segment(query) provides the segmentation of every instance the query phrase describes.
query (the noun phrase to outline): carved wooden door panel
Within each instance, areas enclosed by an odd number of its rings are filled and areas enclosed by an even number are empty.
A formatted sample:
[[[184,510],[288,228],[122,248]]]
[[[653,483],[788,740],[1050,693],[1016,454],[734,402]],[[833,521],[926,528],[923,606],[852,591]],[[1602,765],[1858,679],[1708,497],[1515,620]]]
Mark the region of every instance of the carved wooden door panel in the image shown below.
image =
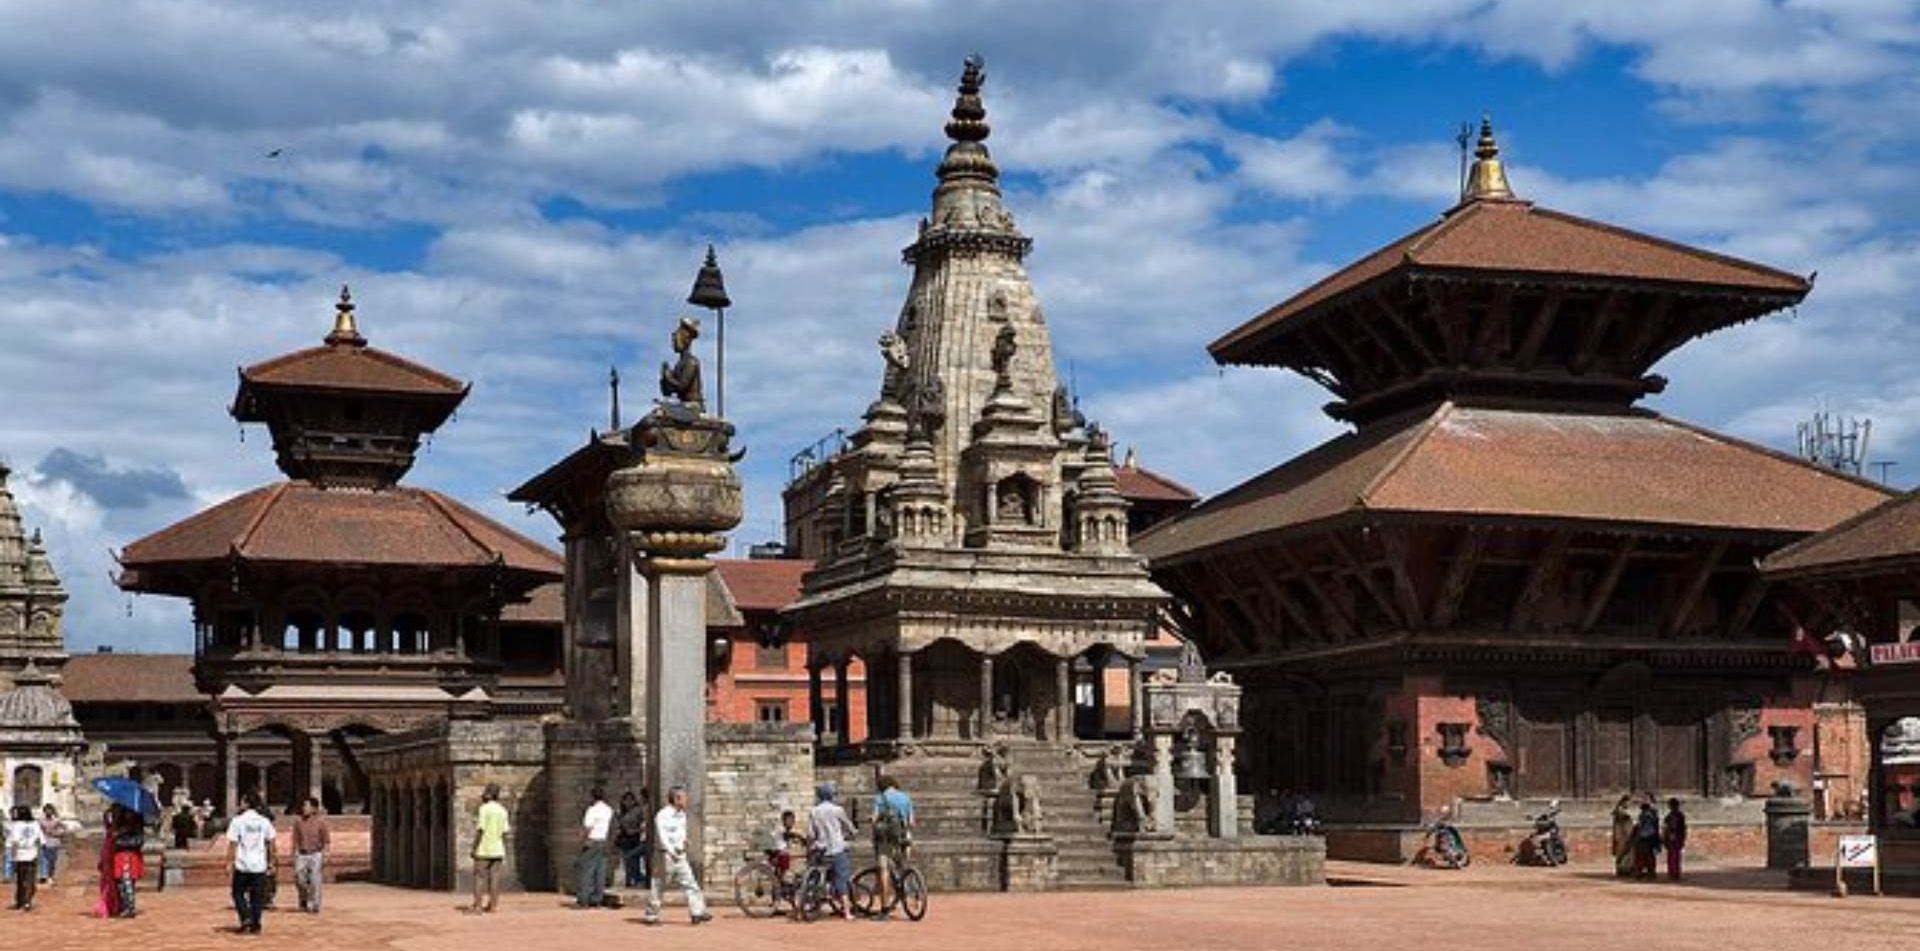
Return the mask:
[[[1601,709],[1596,716],[1593,749],[1593,763],[1594,769],[1591,795],[1614,795],[1636,789],[1634,762],[1633,711],[1622,709]]]
[[[1699,794],[1704,790],[1704,764],[1705,752],[1701,737],[1701,727],[1698,723],[1676,724],[1661,723],[1656,726],[1655,786],[1661,792]]]
[[[1520,760],[1517,771],[1516,784],[1520,793],[1529,797],[1563,795],[1570,793],[1570,746],[1567,724],[1559,722],[1528,722],[1524,725]]]

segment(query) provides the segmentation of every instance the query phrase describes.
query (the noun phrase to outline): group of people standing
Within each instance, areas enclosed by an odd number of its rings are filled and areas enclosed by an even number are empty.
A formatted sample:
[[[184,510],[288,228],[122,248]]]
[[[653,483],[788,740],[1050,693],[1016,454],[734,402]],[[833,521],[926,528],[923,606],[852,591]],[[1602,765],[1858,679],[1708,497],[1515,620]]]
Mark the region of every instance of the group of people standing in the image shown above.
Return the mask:
[[[14,910],[30,911],[39,885],[54,883],[67,833],[77,828],[77,824],[61,816],[55,806],[49,803],[43,806],[42,815],[36,817],[31,807],[23,805],[14,808],[5,827],[4,846],[4,875],[15,883]]]
[[[1651,794],[1627,794],[1620,797],[1612,813],[1612,843],[1617,876],[1651,880],[1657,877],[1656,858],[1664,850],[1666,857],[1667,873],[1670,880],[1679,881],[1682,873],[1682,858],[1686,845],[1688,828],[1687,819],[1677,798],[1668,798],[1668,811],[1663,819]]]
[[[677,785],[668,791],[666,803],[649,818],[646,801],[647,791],[624,793],[618,813],[606,800],[604,788],[595,785],[590,791],[591,803],[582,816],[582,847],[576,862],[576,910],[607,907],[609,844],[619,849],[627,888],[647,887],[649,892],[644,920],[658,924],[663,883],[685,891],[692,922],[697,925],[712,919],[687,854],[688,834],[687,789]],[[477,877],[474,910],[491,911],[498,899],[493,896],[484,908],[480,908],[480,885]],[[657,870],[649,866],[650,854],[657,846],[661,864]],[[497,799],[497,787],[488,786],[487,803]],[[475,857],[479,857],[484,842],[476,842]]]

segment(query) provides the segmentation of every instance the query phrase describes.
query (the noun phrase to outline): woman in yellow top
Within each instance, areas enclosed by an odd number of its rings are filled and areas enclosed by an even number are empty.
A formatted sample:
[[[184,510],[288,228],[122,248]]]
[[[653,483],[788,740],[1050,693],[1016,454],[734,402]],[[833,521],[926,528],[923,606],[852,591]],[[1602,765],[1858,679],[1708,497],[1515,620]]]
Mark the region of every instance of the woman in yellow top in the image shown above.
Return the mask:
[[[489,783],[483,791],[483,802],[478,811],[476,826],[476,836],[472,851],[474,862],[474,889],[473,900],[467,911],[477,913],[490,913],[496,910],[498,899],[498,879],[506,854],[505,840],[510,828],[507,810],[499,803],[500,789],[498,784]],[[483,890],[486,897],[484,907],[482,903]]]

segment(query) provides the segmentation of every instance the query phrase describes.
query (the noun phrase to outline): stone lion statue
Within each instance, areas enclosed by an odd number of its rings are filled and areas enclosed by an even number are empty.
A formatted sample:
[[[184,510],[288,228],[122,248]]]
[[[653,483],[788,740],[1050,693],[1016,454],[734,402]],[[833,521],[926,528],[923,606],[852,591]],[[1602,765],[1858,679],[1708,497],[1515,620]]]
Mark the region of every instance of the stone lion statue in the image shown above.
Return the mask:
[[[1003,784],[996,799],[996,828],[1016,834],[1027,835],[1041,834],[1043,830],[1043,814],[1038,779],[1031,775],[1021,775]]]

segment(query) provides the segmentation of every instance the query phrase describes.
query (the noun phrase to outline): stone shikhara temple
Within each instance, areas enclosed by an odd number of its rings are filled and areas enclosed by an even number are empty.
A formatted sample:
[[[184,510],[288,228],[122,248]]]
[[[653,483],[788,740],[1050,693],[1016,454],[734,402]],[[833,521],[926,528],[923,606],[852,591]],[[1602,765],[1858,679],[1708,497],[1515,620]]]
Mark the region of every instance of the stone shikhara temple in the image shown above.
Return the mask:
[[[885,368],[879,391],[845,453],[800,475],[787,491],[789,532],[817,561],[788,617],[812,642],[812,716],[823,738],[818,769],[863,803],[879,772],[891,773],[921,804],[916,861],[936,886],[1024,888],[1082,884],[1318,880],[1317,848],[1281,839],[1246,839],[1234,784],[1235,687],[1211,683],[1191,664],[1183,685],[1145,686],[1138,665],[1169,601],[1128,545],[1127,503],[1118,491],[1108,436],[1081,418],[1056,373],[1047,324],[1022,263],[1031,245],[1003,204],[981,93],[984,72],[970,59],[961,80],[930,211],[904,256],[914,275],[896,326],[879,339]],[[1078,728],[1072,691],[1075,667],[1091,668],[1096,692],[1115,663],[1128,667],[1133,688],[1131,742],[1112,743],[1100,727]],[[821,704],[827,677],[841,685],[856,658],[868,673],[866,741],[853,745],[844,704],[829,723]],[[1175,786],[1175,745],[1186,772]]]
[[[1158,581],[1180,598],[1183,627],[1216,667],[1232,671],[1243,690],[1242,779],[1254,789],[1308,790],[1331,822],[1330,851],[1350,857],[1405,858],[1417,844],[1419,823],[1456,804],[1469,838],[1499,855],[1524,838],[1524,815],[1552,797],[1569,801],[1568,823],[1596,827],[1616,797],[1633,790],[1690,799],[1698,849],[1708,855],[1756,854],[1763,796],[1775,788],[1809,789],[1818,680],[1808,659],[1793,655],[1780,589],[1757,571],[1757,559],[1885,499],[1882,488],[1636,406],[1666,383],[1648,369],[1689,340],[1797,304],[1811,283],[1794,275],[1539,207],[1513,195],[1487,123],[1460,203],[1436,221],[1335,273],[1217,340],[1209,349],[1219,363],[1287,368],[1321,383],[1338,397],[1326,412],[1356,427],[1137,539]]]
[[[64,816],[74,814],[88,749],[70,704],[57,688],[57,677],[68,658],[64,647],[63,622],[67,594],[50,561],[38,531],[27,534],[8,482],[11,471],[0,463],[0,807],[29,806],[37,811],[43,804],[54,804]]]

